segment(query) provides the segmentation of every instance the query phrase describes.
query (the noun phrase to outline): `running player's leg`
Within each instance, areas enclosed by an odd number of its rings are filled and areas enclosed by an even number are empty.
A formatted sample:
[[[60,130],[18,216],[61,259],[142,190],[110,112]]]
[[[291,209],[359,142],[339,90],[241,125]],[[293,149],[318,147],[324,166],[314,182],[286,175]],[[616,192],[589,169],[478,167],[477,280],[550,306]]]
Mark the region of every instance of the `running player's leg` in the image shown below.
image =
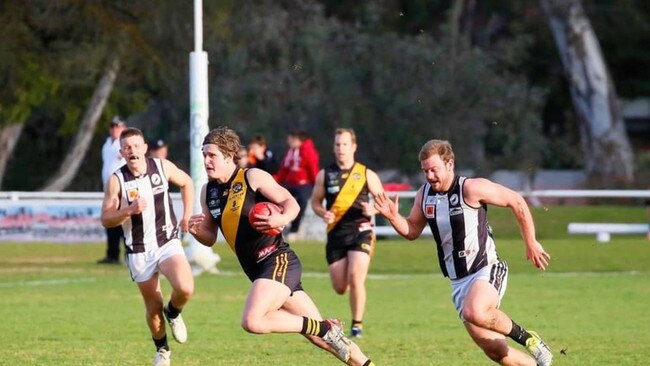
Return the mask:
[[[504,335],[484,328],[479,327],[468,322],[464,322],[467,331],[474,341],[490,359],[502,365],[518,365],[535,366],[536,362],[531,357],[516,349],[509,347],[507,343]]]
[[[342,295],[348,291],[349,287],[348,278],[349,280],[348,271],[348,261],[347,257],[342,257],[329,265],[329,273],[332,286],[334,290],[337,294]]]
[[[241,323],[243,328],[248,332],[257,334],[278,333],[298,333],[302,330],[303,321],[302,317],[282,311],[278,311],[287,300],[291,294],[291,290],[283,283],[264,278],[261,278],[254,281],[249,292],[244,309]]]
[[[166,259],[160,263],[160,272],[169,280],[172,291],[170,298],[170,304],[180,312],[190,299],[194,291],[194,279],[192,275],[191,268],[186,258],[183,254],[175,255]]]
[[[366,288],[365,283],[370,263],[370,255],[365,252],[353,250],[348,252],[348,269],[347,269],[350,294],[349,300],[350,304],[352,319],[352,336],[361,336],[362,326],[362,322],[365,314],[366,298]]]
[[[490,359],[503,365],[536,365],[535,360],[526,354],[508,346],[505,337],[512,330],[513,322],[504,312],[498,309],[500,295],[495,286],[483,279],[477,279],[472,284],[465,298],[462,310],[462,316],[465,321],[465,325],[472,338]]]
[[[159,276],[156,272],[152,277],[147,280],[141,282],[137,282],[138,287],[143,298],[146,312],[146,320],[157,349],[164,345],[168,348],[166,340],[166,332],[163,317],[163,298],[159,280]]]
[[[179,243],[175,244],[175,251],[171,247],[167,249],[170,255],[161,260],[159,265],[160,271],[169,281],[172,288],[170,299],[164,307],[164,314],[171,328],[173,337],[180,343],[184,343],[187,339],[187,330],[181,312],[193,294],[194,288],[194,281],[190,266]],[[166,245],[172,245],[171,243]]]
[[[295,291],[292,296],[287,299],[281,310],[293,314],[307,317],[312,319],[321,320],[323,319],[316,305],[306,292],[302,291]],[[358,346],[354,342],[350,341],[350,358],[347,363],[347,364],[351,365],[365,366],[373,364],[363,353]],[[338,353],[321,338],[316,336],[305,335],[305,337],[317,346],[331,353],[338,358],[339,357]]]

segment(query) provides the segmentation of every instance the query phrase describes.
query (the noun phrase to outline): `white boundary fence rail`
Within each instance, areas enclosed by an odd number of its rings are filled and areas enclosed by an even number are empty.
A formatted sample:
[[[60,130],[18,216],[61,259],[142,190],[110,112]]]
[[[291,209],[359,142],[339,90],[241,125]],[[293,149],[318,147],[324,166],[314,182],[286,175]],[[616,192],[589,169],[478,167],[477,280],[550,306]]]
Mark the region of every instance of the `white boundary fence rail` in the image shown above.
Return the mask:
[[[2,191],[0,195],[0,242],[13,241],[30,241],[93,242],[105,240],[105,232],[99,221],[103,192],[32,192]],[[650,190],[534,190],[520,193],[535,205],[539,198],[624,198],[650,199]],[[300,231],[322,234],[317,238],[307,235],[302,238],[324,240],[324,226],[320,218],[306,212],[306,229]],[[397,235],[391,226],[382,225],[374,228],[378,236],[393,236]],[[401,192],[389,192],[389,196],[397,195],[402,199],[414,199],[416,191],[403,191]],[[172,198],[176,212],[180,212],[180,193],[172,193]],[[423,234],[431,235],[430,230],[425,229]],[[582,233],[598,234],[603,231]],[[401,204],[410,207],[410,202]]]

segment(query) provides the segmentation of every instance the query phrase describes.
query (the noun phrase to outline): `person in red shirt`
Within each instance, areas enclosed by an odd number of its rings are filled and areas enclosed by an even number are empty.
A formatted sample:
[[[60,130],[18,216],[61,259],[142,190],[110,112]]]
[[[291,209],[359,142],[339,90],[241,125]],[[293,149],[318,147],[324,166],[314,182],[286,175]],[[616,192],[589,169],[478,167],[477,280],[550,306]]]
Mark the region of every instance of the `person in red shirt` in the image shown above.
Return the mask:
[[[320,169],[319,162],[319,155],[311,138],[307,135],[305,131],[291,131],[287,138],[288,150],[283,158],[278,171],[274,176],[275,180],[289,191],[299,204],[300,208],[300,212],[291,224],[289,230],[288,240],[291,241],[295,240],[296,234],[299,230],[303,215],[312,192],[316,177]]]

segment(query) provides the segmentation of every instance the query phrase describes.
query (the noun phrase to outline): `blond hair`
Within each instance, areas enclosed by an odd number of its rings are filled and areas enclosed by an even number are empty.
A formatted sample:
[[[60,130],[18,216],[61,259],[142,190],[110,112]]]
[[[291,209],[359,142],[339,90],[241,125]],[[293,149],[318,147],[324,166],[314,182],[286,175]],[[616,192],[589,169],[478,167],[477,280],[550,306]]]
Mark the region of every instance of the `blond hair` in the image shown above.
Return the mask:
[[[442,161],[446,163],[450,161],[455,160],[455,156],[452,148],[450,143],[445,140],[440,140],[434,139],[426,142],[422,147],[419,153],[419,161],[423,161],[434,155],[439,155]]]

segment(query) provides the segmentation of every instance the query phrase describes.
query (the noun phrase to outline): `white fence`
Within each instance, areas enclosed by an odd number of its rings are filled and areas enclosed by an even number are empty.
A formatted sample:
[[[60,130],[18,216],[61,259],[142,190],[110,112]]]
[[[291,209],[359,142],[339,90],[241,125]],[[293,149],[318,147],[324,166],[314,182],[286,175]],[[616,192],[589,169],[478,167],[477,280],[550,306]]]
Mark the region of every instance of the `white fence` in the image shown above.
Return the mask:
[[[103,192],[0,192],[0,242],[13,241],[42,241],[77,242],[93,242],[105,240],[105,233],[99,219]],[[650,198],[650,190],[533,190],[535,191],[519,192],[533,204],[540,198]],[[325,226],[320,218],[314,215],[308,207],[299,234],[299,239],[325,240]],[[391,226],[380,225],[375,228],[377,235],[386,236],[397,235]],[[414,191],[392,192],[388,195],[397,194],[400,198],[413,199],[416,194],[415,190]],[[180,212],[181,202],[180,193],[171,193],[176,213]],[[430,230],[423,230],[425,234],[430,235]],[[410,207],[410,203],[402,202],[402,204]]]

